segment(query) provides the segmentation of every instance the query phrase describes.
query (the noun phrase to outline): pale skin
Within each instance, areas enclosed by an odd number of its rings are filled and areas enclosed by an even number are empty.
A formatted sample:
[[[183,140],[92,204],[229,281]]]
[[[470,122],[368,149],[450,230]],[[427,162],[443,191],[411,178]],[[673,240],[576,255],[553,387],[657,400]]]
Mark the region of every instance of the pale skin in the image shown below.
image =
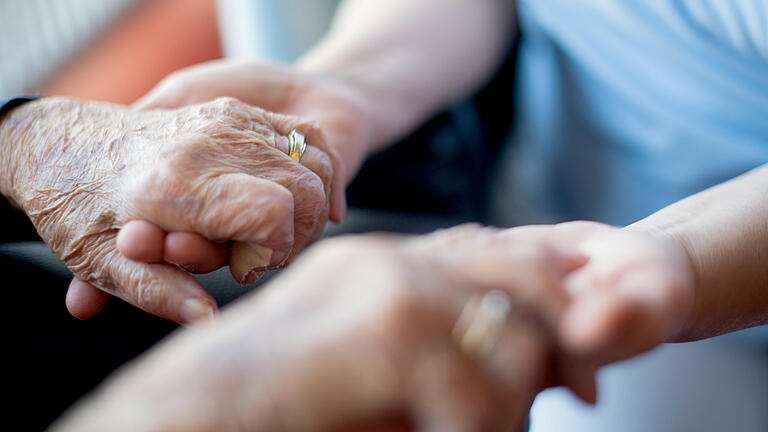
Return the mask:
[[[587,261],[561,275],[559,286],[564,297],[547,297],[547,301],[556,304],[553,337],[571,363],[596,367],[646,351],[660,343],[693,340],[768,322],[768,293],[765,269],[768,209],[763,196],[768,184],[768,168],[761,168],[682,201],[624,229],[589,223],[515,229],[514,245],[525,242],[577,251]],[[365,155],[407,132],[427,116],[481,84],[498,63],[512,29],[511,1],[460,2],[412,1],[370,2],[360,0],[346,2],[331,34],[293,68],[259,64],[215,63],[176,73],[138,104],[143,108],[179,106],[229,94],[250,104],[316,119],[341,158],[348,181]],[[132,237],[147,234],[162,241],[178,234],[194,240],[200,261],[190,261],[191,265],[208,265],[216,243],[202,235],[162,229],[153,234],[156,224],[144,220],[125,225],[127,245]],[[376,418],[381,412],[352,407],[350,412],[319,409],[315,413],[335,425],[345,421]],[[113,400],[136,404],[138,389],[116,384],[104,393],[103,412],[114,409]],[[184,348],[168,348],[128,374],[154,376],[152,364],[168,363]],[[286,304],[300,305],[304,287],[298,277],[282,284]],[[188,342],[173,343],[214,354],[221,346],[206,346],[211,337],[183,336]],[[402,281],[410,287],[409,279],[437,278],[447,270],[423,266]],[[294,351],[296,365],[306,367],[322,356],[310,349]],[[488,270],[468,260],[456,270],[478,277]],[[337,340],[352,352],[366,343],[345,333]],[[103,299],[100,291],[87,284],[73,285],[75,293]],[[142,254],[161,256],[153,249],[138,252],[128,245],[120,251],[142,262]],[[151,406],[135,407],[171,423],[167,412],[153,412]],[[306,266],[313,269],[310,287],[317,283],[323,272],[308,261]],[[334,373],[319,369],[306,369],[321,380]],[[71,420],[90,424],[85,408]],[[238,328],[234,318],[210,328]],[[189,407],[201,406],[193,391],[188,391]],[[250,336],[248,325],[246,330],[231,336],[240,342]],[[98,301],[75,306],[98,312]],[[192,410],[212,419],[220,419],[221,413]],[[366,394],[365,385],[377,386],[358,379],[356,391]],[[446,328],[433,336],[449,343]],[[304,401],[310,406],[325,400],[322,391],[315,400]],[[100,420],[98,408],[91,413],[95,426]],[[535,393],[541,386],[523,386],[524,390]],[[220,336],[228,330],[203,330]],[[377,401],[386,407],[392,401],[385,397]],[[265,321],[252,324],[255,329],[267,326]],[[533,264],[519,272],[532,269],[545,271]],[[277,421],[266,413],[262,421]],[[278,390],[269,395],[282,401]],[[513,266],[519,255],[503,265]],[[327,356],[339,351],[326,347]],[[354,251],[346,250],[344,256],[355,256]],[[246,367],[243,374],[257,374]],[[337,282],[335,272],[327,280]],[[215,385],[202,380],[201,387]],[[267,293],[276,297],[277,287]],[[302,390],[302,380],[293,383]],[[253,357],[254,365],[264,360]],[[313,310],[311,302],[302,308]],[[440,292],[433,301],[441,302]],[[224,373],[216,366],[213,373]],[[115,383],[128,382],[117,377]],[[287,404],[293,397],[284,395]]]
[[[514,29],[514,2],[489,0],[475,2],[422,0],[381,2],[354,0],[343,2],[330,34],[291,68],[273,65],[215,62],[175,73],[138,103],[143,107],[184,105],[228,93],[249,103],[317,119],[342,157],[346,173],[354,173],[364,155],[409,132],[419,122],[482,83],[496,67]],[[577,290],[586,293],[599,292],[599,296],[583,296],[600,312],[591,318],[586,306],[563,331],[564,343],[575,346],[600,345],[589,338],[614,341],[630,320],[650,318],[660,327],[619,343],[631,345],[619,357],[644,350],[661,342],[699,339],[767,322],[768,316],[768,290],[763,266],[768,234],[764,228],[768,214],[762,195],[768,181],[768,170],[761,168],[669,207],[625,229],[635,234],[608,235],[617,229],[583,229],[583,242],[595,244],[588,239],[610,239],[612,248],[629,251],[623,254],[605,253],[603,271],[610,273],[642,258],[643,254],[633,254],[633,242],[646,242],[643,248],[660,266],[655,278],[644,283],[658,288],[623,289],[622,277],[599,284],[602,288]],[[666,260],[676,265],[660,265],[671,247],[687,259]],[[594,322],[596,337],[576,324],[577,318]],[[690,289],[684,280],[695,281]],[[285,104],[282,95],[292,95]]]
[[[214,316],[217,303],[186,270],[204,272],[230,261],[228,247],[222,242],[233,241],[256,248],[269,248],[271,255],[236,277],[247,279],[250,271],[259,272],[283,265],[318,237],[330,212],[335,153],[323,151],[324,137],[315,124],[294,117],[268,112],[229,98],[173,110],[137,110],[110,104],[77,101],[65,98],[46,98],[17,107],[0,121],[0,192],[28,216],[43,239],[76,275],[76,284],[92,286],[92,292],[110,293],[156,315],[187,325]],[[207,239],[207,250],[194,247],[194,238],[180,234],[128,237],[118,230],[132,220],[138,220],[160,233],[193,232]],[[287,134],[294,129],[302,131],[315,142],[306,152],[301,164],[287,156]],[[90,300],[76,290],[69,292],[67,302]],[[105,298],[91,295],[90,301],[99,307]],[[206,255],[197,262],[189,258],[201,252]],[[144,252],[143,261],[129,259]]]
[[[536,392],[551,385],[567,385],[588,401],[594,398],[594,370],[587,364],[570,359],[556,348],[554,334],[568,298],[560,286],[565,275],[585,262],[579,253],[552,247],[545,232],[537,240],[526,231],[501,231],[475,226],[464,226],[426,236],[407,239],[378,236],[353,237],[323,241],[262,291],[245,298],[216,321],[181,332],[121,372],[54,425],[55,431],[235,431],[239,430],[290,431],[510,431],[523,420]],[[507,293],[515,311],[490,353],[478,357],[462,352],[453,334],[454,323],[469,299],[493,289]]]
[[[317,121],[327,138],[327,142],[340,157],[339,163],[335,164],[330,219],[340,222],[344,213],[343,187],[353,178],[366,156],[406,134],[436,111],[467,94],[488,79],[500,61],[514,32],[514,3],[506,0],[484,0],[479,2],[419,0],[399,0],[383,2],[362,0],[344,2],[330,34],[292,68],[275,65],[215,62],[174,73],[136,104],[136,108],[171,108],[204,101],[227,95],[271,111],[287,113]],[[190,247],[178,247],[179,254],[194,267],[213,269],[225,264],[217,244],[195,232],[167,232],[143,221],[133,221],[122,227],[123,253],[135,260],[153,262],[163,253],[160,249],[146,246],[171,243],[164,236]],[[71,313],[82,319],[95,315],[107,301],[108,295],[89,284],[75,279],[70,288],[67,305]]]

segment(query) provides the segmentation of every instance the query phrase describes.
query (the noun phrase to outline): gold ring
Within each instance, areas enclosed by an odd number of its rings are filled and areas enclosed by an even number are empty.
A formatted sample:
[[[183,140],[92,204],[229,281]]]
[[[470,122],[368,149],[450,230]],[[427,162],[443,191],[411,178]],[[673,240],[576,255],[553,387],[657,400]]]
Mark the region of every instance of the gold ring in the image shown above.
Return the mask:
[[[305,136],[300,132],[294,129],[290,132],[289,137],[289,148],[288,155],[297,162],[300,162],[303,155],[306,149],[307,145],[305,140]]]
[[[470,357],[483,357],[489,354],[501,337],[510,313],[510,300],[508,295],[502,291],[494,290],[480,296],[473,296],[464,307],[453,329],[453,336],[463,352]]]

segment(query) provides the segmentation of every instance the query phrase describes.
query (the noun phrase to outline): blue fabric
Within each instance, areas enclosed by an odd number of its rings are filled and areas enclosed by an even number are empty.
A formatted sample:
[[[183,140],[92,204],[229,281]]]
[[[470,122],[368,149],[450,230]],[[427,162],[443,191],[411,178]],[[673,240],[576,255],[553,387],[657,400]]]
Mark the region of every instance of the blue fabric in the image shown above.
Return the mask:
[[[684,197],[768,162],[768,2],[761,0],[519,0],[519,11],[522,36],[516,104],[518,119],[514,139],[516,159],[506,178],[521,194],[537,221],[588,219],[626,225]]]

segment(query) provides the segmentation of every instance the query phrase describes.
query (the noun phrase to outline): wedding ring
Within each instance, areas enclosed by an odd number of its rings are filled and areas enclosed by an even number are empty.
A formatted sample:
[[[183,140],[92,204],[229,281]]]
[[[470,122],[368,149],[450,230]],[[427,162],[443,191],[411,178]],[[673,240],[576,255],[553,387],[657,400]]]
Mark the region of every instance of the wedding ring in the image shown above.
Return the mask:
[[[301,133],[295,129],[290,132],[288,139],[289,139],[289,148],[288,155],[297,162],[300,162],[303,155],[306,149],[307,144],[305,140],[305,136]]]
[[[484,357],[489,354],[501,337],[510,313],[510,300],[508,295],[502,291],[494,290],[481,296],[477,295],[472,297],[464,307],[453,329],[453,336],[463,352],[470,357]]]

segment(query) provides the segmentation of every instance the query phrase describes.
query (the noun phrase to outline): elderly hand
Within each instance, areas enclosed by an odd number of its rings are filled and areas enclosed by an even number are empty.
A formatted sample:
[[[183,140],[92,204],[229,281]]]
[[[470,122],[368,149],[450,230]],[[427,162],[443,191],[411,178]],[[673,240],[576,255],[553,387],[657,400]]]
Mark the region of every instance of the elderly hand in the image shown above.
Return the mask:
[[[575,357],[598,366],[637,355],[662,343],[675,340],[693,305],[694,299],[694,278],[691,264],[684,249],[669,237],[630,228],[623,229],[592,222],[572,222],[551,226],[532,226],[513,229],[521,239],[546,242],[552,247],[576,250],[589,260],[584,265],[567,276],[563,284],[571,299],[560,323],[560,340],[565,350]]]
[[[319,149],[324,146],[323,136],[315,126],[292,117],[267,112],[228,98],[175,110],[139,111],[111,104],[82,102],[60,98],[46,98],[18,107],[0,122],[3,151],[0,157],[2,168],[0,190],[27,214],[44,240],[78,277],[73,286],[97,287],[154,314],[185,324],[214,314],[216,304],[192,276],[168,262],[187,264],[182,258],[168,254],[180,249],[171,247],[163,256],[164,246],[180,239],[171,236],[119,237],[118,230],[131,220],[148,221],[161,232],[190,233],[180,240],[198,240],[210,246],[205,268],[191,269],[207,271],[227,263],[228,249],[219,242],[236,241],[265,252],[260,262],[252,261],[243,275],[281,265],[289,256],[319,236],[328,214],[332,166],[328,154]],[[293,128],[303,132],[311,143],[299,165],[287,155],[287,135]],[[149,262],[136,262],[119,253],[118,248],[129,251]],[[84,316],[101,306],[97,300],[79,311]]]
[[[171,74],[133,106],[139,109],[176,108],[212,100],[219,97],[234,97],[246,103],[275,112],[284,113],[314,120],[321,126],[327,139],[308,137],[308,142],[328,156],[333,168],[333,175],[329,182],[330,221],[342,222],[346,207],[345,186],[356,173],[369,150],[370,133],[369,116],[360,97],[352,87],[331,78],[302,72],[290,67],[263,63],[236,62],[221,60],[194,66]],[[121,252],[134,260],[153,262],[164,253],[170,262],[181,263],[191,270],[206,271],[220,267],[220,246],[193,233],[179,232],[167,232],[146,220],[135,220],[127,223],[121,231]],[[91,286],[75,279],[68,293],[68,304],[71,311],[84,318],[96,313],[106,301],[104,294]],[[240,282],[253,283],[259,278],[261,272],[251,272],[246,279],[242,277],[244,271],[238,271]],[[258,257],[258,253],[244,252],[245,256],[237,261],[248,263],[248,255]],[[297,242],[293,256],[307,243]],[[160,244],[163,248],[149,246]]]
[[[234,97],[244,102],[270,111],[283,113],[313,120],[319,124],[327,138],[327,144],[334,167],[331,219],[339,221],[343,218],[345,210],[344,188],[355,175],[369,151],[372,129],[368,103],[354,86],[329,76],[304,72],[295,67],[267,63],[219,60],[193,66],[170,74],[150,92],[133,105],[138,109],[173,108],[209,101],[219,97]]]
[[[534,241],[518,241],[516,234],[467,226],[411,240],[370,236],[331,240],[315,247],[265,289],[246,298],[212,323],[182,332],[121,373],[59,423],[58,430],[117,430],[231,431],[240,430],[299,431],[372,430],[376,427],[425,431],[509,430],[524,418],[535,394],[546,386],[564,382],[583,390],[594,385],[592,371],[561,368],[553,337],[559,317],[568,301],[561,287],[562,277],[583,263],[581,256]],[[461,349],[454,327],[469,301],[495,289],[505,292],[511,303],[511,312],[490,352],[476,353]]]

